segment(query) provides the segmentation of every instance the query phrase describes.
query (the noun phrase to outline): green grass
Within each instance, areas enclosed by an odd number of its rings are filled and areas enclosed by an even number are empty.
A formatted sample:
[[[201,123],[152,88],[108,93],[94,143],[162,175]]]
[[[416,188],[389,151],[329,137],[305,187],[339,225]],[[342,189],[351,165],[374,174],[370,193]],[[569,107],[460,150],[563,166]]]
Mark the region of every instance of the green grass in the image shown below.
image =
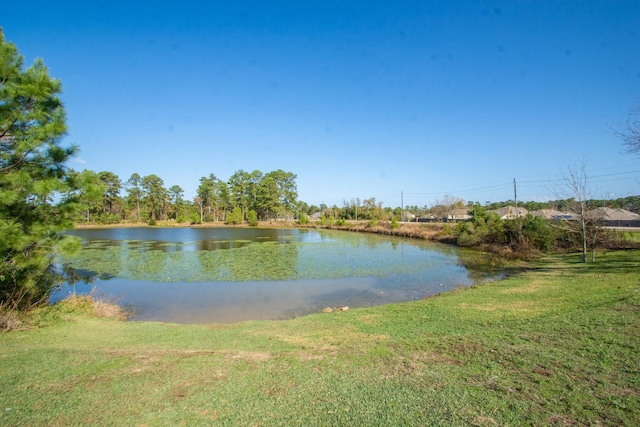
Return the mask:
[[[580,264],[577,256],[549,257],[506,280],[452,292],[421,301],[308,316],[285,321],[249,322],[231,325],[185,325],[125,322],[93,318],[62,307],[42,318],[49,324],[37,329],[0,334],[0,425],[64,426],[75,425],[360,425],[365,426],[414,425],[640,425],[640,253],[636,251],[602,253],[595,264]]]
[[[632,243],[640,243],[640,231],[623,231],[625,232],[621,232],[622,236],[627,240]]]

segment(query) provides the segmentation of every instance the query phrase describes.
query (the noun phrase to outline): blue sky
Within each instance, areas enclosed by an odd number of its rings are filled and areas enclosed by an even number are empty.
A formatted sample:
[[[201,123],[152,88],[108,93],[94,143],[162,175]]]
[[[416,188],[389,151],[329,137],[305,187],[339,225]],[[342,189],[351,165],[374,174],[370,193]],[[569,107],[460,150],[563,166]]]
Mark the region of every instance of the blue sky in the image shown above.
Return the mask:
[[[4,6],[0,20],[6,39],[15,43],[28,64],[42,56],[52,76],[62,79],[69,129],[65,142],[80,145],[81,153],[69,165],[77,170],[113,171],[125,182],[132,173],[160,175],[166,186],[180,185],[189,199],[194,196],[200,177],[212,174],[226,181],[237,169],[269,171],[280,169],[297,174],[299,198],[311,204],[342,205],[344,200],[374,198],[388,206],[409,205],[428,206],[446,194],[479,202],[513,199],[513,179],[518,183],[518,200],[543,200],[554,198],[548,187],[572,163],[586,161],[593,197],[640,195],[640,158],[627,154],[610,129],[625,121],[631,108],[640,102],[640,1],[266,1],[171,1],[133,2],[116,0],[100,2],[10,2]]]

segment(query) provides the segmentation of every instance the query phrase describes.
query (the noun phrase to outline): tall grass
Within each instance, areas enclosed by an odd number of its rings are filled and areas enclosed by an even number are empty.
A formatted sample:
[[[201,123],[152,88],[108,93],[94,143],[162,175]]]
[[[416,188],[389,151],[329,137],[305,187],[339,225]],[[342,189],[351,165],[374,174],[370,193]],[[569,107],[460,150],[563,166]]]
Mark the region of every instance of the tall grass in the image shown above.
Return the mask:
[[[99,318],[109,318],[122,321],[127,320],[132,314],[130,310],[119,305],[114,301],[98,294],[94,291],[88,295],[78,295],[74,294],[54,305],[35,305],[29,310],[19,310],[9,304],[0,304],[0,332],[16,330],[27,330],[36,327],[40,327],[76,316],[81,315]]]

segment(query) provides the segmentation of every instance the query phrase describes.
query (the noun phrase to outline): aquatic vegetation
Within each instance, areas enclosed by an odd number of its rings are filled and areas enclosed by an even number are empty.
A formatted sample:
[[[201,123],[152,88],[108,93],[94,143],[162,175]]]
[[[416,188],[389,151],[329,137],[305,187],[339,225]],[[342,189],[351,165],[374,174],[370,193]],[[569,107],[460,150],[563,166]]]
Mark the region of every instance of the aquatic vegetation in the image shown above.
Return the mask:
[[[67,280],[52,297],[53,302],[71,294],[89,292],[93,287],[122,303],[136,307],[136,319],[187,322],[229,322],[268,318],[287,318],[315,312],[327,306],[344,306],[359,307],[420,299],[453,288],[486,282],[501,272],[481,272],[474,257],[464,256],[454,247],[414,239],[327,230],[289,229],[254,229],[244,228],[186,229],[139,229],[79,230],[74,233],[83,241],[83,249],[60,257],[58,262]],[[92,286],[76,286],[85,283]]]
[[[425,243],[408,242],[375,236],[342,233],[339,238],[332,238],[330,233],[321,233],[329,235],[307,241],[293,236],[285,236],[277,241],[263,239],[247,240],[222,240],[195,242],[117,241],[96,240],[85,242],[84,248],[75,255],[61,257],[59,262],[68,268],[91,271],[101,276],[117,277],[125,279],[163,282],[264,281],[376,276],[415,274],[443,263],[452,263],[454,268],[458,268],[448,255],[433,250],[433,246],[429,246],[430,252],[425,252]]]

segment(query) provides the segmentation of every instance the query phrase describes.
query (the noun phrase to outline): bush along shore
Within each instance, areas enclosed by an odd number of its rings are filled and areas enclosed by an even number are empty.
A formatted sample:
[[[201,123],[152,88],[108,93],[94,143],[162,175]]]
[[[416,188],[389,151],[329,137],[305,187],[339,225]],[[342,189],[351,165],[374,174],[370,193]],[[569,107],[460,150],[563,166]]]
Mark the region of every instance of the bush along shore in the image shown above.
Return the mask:
[[[365,221],[348,221],[324,217],[318,221],[311,222],[305,216],[297,222],[297,226],[333,229],[362,232],[367,232],[428,240],[465,247],[473,247],[497,254],[507,259],[531,259],[547,253],[569,252],[583,248],[583,258],[585,262],[587,249],[591,254],[591,260],[595,260],[597,250],[629,249],[640,248],[640,231],[607,229],[597,222],[586,224],[583,229],[577,221],[552,221],[529,215],[514,219],[502,220],[497,214],[486,211],[482,206],[477,206],[469,212],[473,215],[469,220],[449,223],[426,223],[373,220]]]

